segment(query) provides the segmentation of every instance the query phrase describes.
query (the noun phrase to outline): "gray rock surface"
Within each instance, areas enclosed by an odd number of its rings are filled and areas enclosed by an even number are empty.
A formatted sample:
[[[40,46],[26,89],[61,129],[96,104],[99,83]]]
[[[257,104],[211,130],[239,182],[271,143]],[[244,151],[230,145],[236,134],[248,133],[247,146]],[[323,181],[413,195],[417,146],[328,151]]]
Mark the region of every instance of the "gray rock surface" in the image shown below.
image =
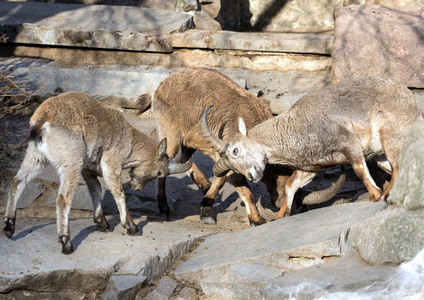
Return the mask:
[[[159,282],[155,290],[149,293],[144,299],[147,300],[162,300],[169,299],[178,284],[176,281],[167,276],[164,276]]]
[[[309,268],[290,272],[281,277],[271,280],[263,289],[264,299],[334,299],[403,299],[408,296],[412,298],[420,297],[424,291],[423,287],[424,279],[423,271],[417,270],[410,271],[408,264],[400,267],[390,266],[372,266],[365,263],[356,255],[349,255],[344,257],[335,259],[329,262],[318,264]],[[420,263],[412,265],[415,267]]]
[[[367,219],[386,207],[386,203],[377,203],[363,202],[334,206],[311,211],[279,220],[251,229],[236,233],[217,235],[208,238],[195,250],[190,259],[184,262],[174,270],[174,274],[179,279],[194,281],[200,283],[204,280],[212,280],[207,278],[212,276],[223,277],[233,265],[242,263],[251,264],[261,264],[288,271],[304,268],[322,262],[324,257],[340,256],[352,250],[350,246],[350,229],[354,226]]]
[[[6,34],[10,40],[17,43],[63,46],[85,47],[166,52],[170,52],[170,45],[166,39],[159,37],[174,31],[183,31],[194,27],[193,18],[190,14],[159,10],[154,10],[136,7],[116,6],[88,5],[41,3],[0,2],[0,15],[4,16],[0,20],[0,34]]]
[[[135,299],[136,293],[142,286],[146,281],[146,277],[142,276],[120,275],[113,275],[110,279],[104,292],[101,299],[108,300],[131,300]]]
[[[424,45],[421,40],[424,33],[424,6],[418,6],[388,7],[372,5],[361,5],[338,8],[335,12],[335,38],[332,54],[333,60],[332,73],[333,84],[342,80],[360,76],[377,76],[394,79],[410,87],[423,88],[424,84],[423,62],[424,58]]]

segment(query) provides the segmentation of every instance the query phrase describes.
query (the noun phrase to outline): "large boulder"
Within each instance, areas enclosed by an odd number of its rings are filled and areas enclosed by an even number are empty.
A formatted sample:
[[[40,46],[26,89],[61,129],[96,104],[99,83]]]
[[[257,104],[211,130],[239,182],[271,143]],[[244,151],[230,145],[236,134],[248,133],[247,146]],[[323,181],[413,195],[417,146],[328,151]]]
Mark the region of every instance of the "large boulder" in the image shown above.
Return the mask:
[[[391,263],[398,264],[404,261],[407,261],[415,257],[420,250],[424,249],[424,215],[424,201],[422,184],[424,177],[424,138],[424,120],[411,128],[409,134],[403,144],[399,173],[392,191],[389,197],[388,202],[391,208],[377,214],[371,218],[363,222],[355,229],[353,237],[353,245],[357,250],[363,260],[373,264],[380,264]]]
[[[332,74],[333,83],[359,76],[376,76],[394,79],[403,83],[409,87],[424,88],[424,75],[423,71],[424,53],[424,45],[422,41],[424,33],[424,6],[390,6],[360,5],[358,6],[340,7],[334,11],[335,23],[335,36],[332,54],[333,59]]]

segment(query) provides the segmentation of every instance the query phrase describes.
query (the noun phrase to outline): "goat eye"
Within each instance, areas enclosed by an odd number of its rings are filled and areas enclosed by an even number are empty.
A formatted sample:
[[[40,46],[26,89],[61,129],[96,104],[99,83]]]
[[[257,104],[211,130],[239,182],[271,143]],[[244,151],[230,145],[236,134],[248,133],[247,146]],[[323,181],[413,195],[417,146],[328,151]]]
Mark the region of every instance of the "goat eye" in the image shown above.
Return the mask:
[[[162,175],[161,171],[158,171],[157,174],[158,177]]]
[[[239,150],[237,147],[233,149],[233,155],[236,156],[237,156]]]

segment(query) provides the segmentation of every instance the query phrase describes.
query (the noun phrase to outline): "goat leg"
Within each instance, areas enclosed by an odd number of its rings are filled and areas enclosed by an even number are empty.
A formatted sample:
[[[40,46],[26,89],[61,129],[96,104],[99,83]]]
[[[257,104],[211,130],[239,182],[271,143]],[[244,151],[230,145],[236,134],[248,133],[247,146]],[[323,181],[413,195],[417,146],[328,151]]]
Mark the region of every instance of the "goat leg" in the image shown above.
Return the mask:
[[[206,193],[201,203],[200,216],[201,220],[206,224],[216,224],[216,218],[213,214],[213,212],[212,207],[215,199],[219,191],[225,183],[227,176],[225,176],[219,177],[215,176],[209,189]]]
[[[3,230],[4,234],[10,239],[12,238],[15,230],[15,219],[13,218],[5,218],[5,226]]]
[[[73,253],[74,251],[73,246],[71,242],[70,236],[68,236],[64,235],[59,237],[59,241],[62,245],[62,253],[67,255]]]

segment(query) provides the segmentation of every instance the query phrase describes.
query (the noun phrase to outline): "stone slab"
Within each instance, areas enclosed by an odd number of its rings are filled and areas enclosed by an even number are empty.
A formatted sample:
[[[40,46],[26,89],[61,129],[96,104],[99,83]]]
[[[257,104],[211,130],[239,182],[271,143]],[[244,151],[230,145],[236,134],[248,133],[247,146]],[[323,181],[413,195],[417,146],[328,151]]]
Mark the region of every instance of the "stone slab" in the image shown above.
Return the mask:
[[[422,262],[415,261],[397,267],[393,266],[372,266],[367,264],[362,261],[355,255],[351,255],[303,269],[295,271],[285,274],[281,277],[271,280],[263,289],[263,299],[273,300],[274,299],[406,299],[419,299],[424,293],[424,273],[418,269],[422,267]],[[422,255],[418,259],[422,259]],[[410,267],[416,268],[415,270]]]
[[[201,281],[201,287],[204,293],[211,299],[263,299],[262,287],[275,278],[282,276],[283,270],[273,267],[259,264],[249,263],[240,263],[231,266],[227,273],[223,276],[210,276]]]
[[[194,27],[193,18],[190,14],[176,12],[123,6],[88,5],[45,3],[30,2],[26,3],[0,1],[0,34],[6,34],[10,42],[18,43],[62,46],[85,47],[146,51],[171,52],[171,47],[165,35],[175,31],[183,31]]]
[[[424,226],[424,209],[410,211],[402,208],[390,206],[392,208],[381,212],[369,219],[365,221],[356,228],[353,235],[352,244],[357,250],[363,260],[369,263],[378,265],[385,264],[398,264],[411,259],[416,256],[419,251],[424,248],[424,232],[422,229]]]
[[[178,70],[180,68],[170,68],[157,66],[153,67],[144,65],[134,66],[115,65],[97,66],[81,65],[73,66],[45,60],[24,58],[2,58],[0,62],[0,70],[6,70],[14,79],[16,83],[26,85],[28,90],[35,91],[42,87],[36,94],[43,98],[69,91],[78,91],[86,93],[113,106],[129,108],[134,107],[134,99],[139,95],[155,90],[164,79]],[[221,67],[217,69],[254,94],[260,96],[267,101],[288,102],[283,107],[287,108],[304,93],[320,89],[330,84],[330,70],[322,70],[313,72],[296,70],[284,71],[256,71]],[[274,102],[273,106],[276,114],[281,112],[281,106]]]
[[[174,48],[218,49],[225,50],[257,51],[266,52],[308,53],[309,54],[331,54],[333,39],[333,35],[327,34],[294,34],[266,32],[258,33],[253,32],[213,31],[190,30],[180,33],[175,33],[170,36],[170,42]]]
[[[403,83],[409,87],[424,88],[424,45],[423,41],[424,31],[424,6],[413,6],[391,7],[371,5],[360,5],[339,8],[335,10],[335,22],[334,45],[332,53],[333,61],[332,71],[333,83],[359,76],[376,76],[394,79]]]
[[[143,299],[148,300],[156,300],[169,299],[174,291],[178,284],[176,281],[167,276],[164,276],[159,282],[156,288],[151,292]]]
[[[352,203],[319,209],[275,221],[261,226],[236,233],[216,235],[208,238],[194,251],[190,258],[175,269],[174,273],[178,279],[189,280],[199,282],[210,276],[222,276],[235,264],[243,262],[262,264],[275,267],[287,271],[311,266],[322,261],[323,257],[340,256],[345,251],[349,252],[349,229],[372,216],[386,207],[386,203],[361,202],[363,203]]]
[[[135,299],[136,293],[146,281],[146,276],[117,275],[113,275],[110,279],[106,288],[102,296],[102,300],[131,300]]]
[[[424,209],[424,200],[422,196],[424,193],[424,188],[422,184],[424,177],[424,163],[422,159],[424,155],[424,120],[411,127],[402,145],[402,153],[399,165],[399,172],[392,190],[387,201],[409,210]]]
[[[0,293],[6,293],[13,290],[22,289],[48,291],[71,289],[82,292],[93,290],[104,290],[109,277],[117,275],[145,276],[149,281],[169,267],[187,251],[193,247],[197,240],[208,234],[207,230],[193,229],[187,232],[188,221],[174,222],[171,227],[169,223],[146,222],[146,219],[134,218],[135,222],[143,232],[143,236],[130,236],[125,234],[126,230],[119,223],[119,217],[108,218],[111,228],[111,233],[96,232],[92,218],[70,220],[70,228],[75,252],[70,255],[62,255],[61,246],[57,241],[57,229],[54,221],[41,221],[33,225],[27,224],[22,230],[18,230],[11,241],[0,232],[0,250],[2,254],[0,258]],[[28,223],[18,219],[17,224]],[[128,268],[127,263],[131,264],[132,268]]]

